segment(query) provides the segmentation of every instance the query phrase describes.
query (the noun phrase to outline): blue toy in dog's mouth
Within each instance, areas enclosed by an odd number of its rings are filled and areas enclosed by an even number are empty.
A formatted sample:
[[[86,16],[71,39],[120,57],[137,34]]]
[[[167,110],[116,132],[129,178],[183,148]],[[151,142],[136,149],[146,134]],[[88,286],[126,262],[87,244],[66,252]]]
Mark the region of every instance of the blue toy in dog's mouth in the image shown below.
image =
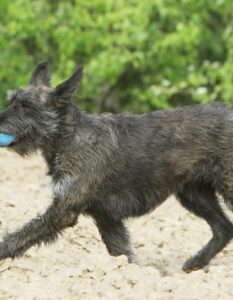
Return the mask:
[[[16,140],[16,136],[14,134],[10,134],[0,133],[0,147],[6,147],[10,145],[10,144]]]

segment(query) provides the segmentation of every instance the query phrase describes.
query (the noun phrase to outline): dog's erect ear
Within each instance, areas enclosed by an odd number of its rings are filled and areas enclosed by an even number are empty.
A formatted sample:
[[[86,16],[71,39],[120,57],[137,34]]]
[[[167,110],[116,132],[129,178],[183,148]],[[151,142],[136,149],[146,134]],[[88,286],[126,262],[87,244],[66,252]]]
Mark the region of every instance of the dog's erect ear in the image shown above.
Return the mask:
[[[77,90],[81,80],[83,72],[83,67],[81,66],[74,72],[72,76],[62,83],[60,84],[55,88],[56,102],[61,103],[61,104],[64,103],[64,104],[72,100],[72,98]]]
[[[34,86],[49,86],[50,84],[50,75],[49,71],[48,62],[42,62],[38,64],[37,67],[33,70],[32,75],[30,80],[30,84]]]

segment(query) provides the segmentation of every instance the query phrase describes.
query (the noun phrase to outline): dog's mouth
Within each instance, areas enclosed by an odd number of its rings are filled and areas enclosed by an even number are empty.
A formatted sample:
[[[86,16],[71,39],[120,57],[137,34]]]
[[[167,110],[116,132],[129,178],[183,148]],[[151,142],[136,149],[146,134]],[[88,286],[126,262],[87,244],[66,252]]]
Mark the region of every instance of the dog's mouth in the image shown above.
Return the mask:
[[[9,146],[10,147],[16,146],[18,144],[26,139],[26,135],[16,135],[16,139],[13,141],[12,142]]]

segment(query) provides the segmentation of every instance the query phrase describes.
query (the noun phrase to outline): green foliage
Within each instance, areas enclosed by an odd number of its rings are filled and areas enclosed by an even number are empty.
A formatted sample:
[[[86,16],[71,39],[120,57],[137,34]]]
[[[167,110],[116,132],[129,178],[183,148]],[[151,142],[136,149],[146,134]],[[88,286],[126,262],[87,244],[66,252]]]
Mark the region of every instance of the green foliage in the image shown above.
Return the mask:
[[[32,69],[40,60],[48,59],[51,63],[54,74],[53,84],[57,84],[71,74],[75,67],[80,64],[85,65],[85,74],[81,90],[77,102],[84,110],[93,111],[110,110],[114,111],[121,110],[140,112],[152,109],[167,108],[178,105],[216,101],[232,102],[233,95],[233,0],[145,0],[88,0],[34,0],[1,0],[0,5],[0,105],[4,107],[7,90],[26,85]]]

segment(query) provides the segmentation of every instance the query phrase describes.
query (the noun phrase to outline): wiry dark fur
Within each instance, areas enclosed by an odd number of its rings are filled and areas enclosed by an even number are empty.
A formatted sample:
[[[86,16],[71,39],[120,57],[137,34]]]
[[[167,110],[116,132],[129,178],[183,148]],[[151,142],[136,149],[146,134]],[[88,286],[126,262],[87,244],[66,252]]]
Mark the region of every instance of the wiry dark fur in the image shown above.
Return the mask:
[[[11,103],[8,109],[0,114],[0,132],[16,133],[17,139],[10,147],[22,155],[26,155],[38,149],[42,151],[52,177],[53,201],[45,213],[35,218],[15,232],[6,235],[0,245],[0,259],[19,257],[31,246],[55,241],[61,231],[67,227],[75,224],[80,213],[92,216],[97,225],[103,240],[110,254],[115,256],[125,254],[131,263],[137,260],[130,245],[129,235],[123,223],[124,218],[140,216],[152,211],[172,194],[176,195],[183,206],[198,216],[204,218],[212,229],[213,237],[203,249],[185,263],[183,270],[190,271],[202,267],[229,242],[233,235],[233,226],[223,213],[215,194],[220,193],[232,210],[233,203],[233,112],[228,106],[214,105],[188,107],[172,110],[152,112],[140,115],[121,114],[117,115],[105,114],[99,116],[86,114],[78,109],[71,100],[81,77],[82,69],[78,69],[68,80],[53,89],[49,88],[49,75],[46,63],[40,63],[33,73],[29,88],[16,91],[11,98]]]

